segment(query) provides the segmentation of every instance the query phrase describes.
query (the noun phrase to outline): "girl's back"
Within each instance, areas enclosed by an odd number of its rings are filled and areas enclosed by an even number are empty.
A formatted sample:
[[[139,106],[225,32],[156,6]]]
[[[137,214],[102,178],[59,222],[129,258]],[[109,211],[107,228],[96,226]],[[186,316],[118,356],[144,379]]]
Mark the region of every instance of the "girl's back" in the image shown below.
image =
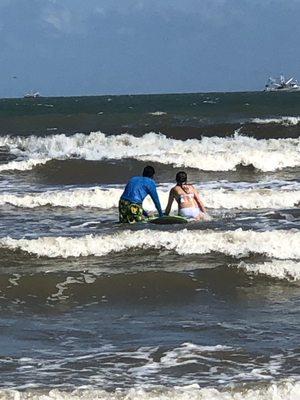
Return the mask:
[[[197,202],[195,198],[195,189],[192,185],[186,184],[181,186],[177,185],[172,189],[174,191],[174,195],[179,207],[179,209],[184,208],[190,208],[192,207],[199,208]]]

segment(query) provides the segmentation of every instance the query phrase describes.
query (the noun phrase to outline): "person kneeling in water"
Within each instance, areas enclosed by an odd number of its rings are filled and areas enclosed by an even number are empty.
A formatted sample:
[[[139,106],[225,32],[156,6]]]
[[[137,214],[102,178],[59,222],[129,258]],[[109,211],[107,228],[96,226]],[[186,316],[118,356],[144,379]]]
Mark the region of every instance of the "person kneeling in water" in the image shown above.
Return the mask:
[[[198,220],[202,220],[205,216],[206,211],[198,192],[193,185],[187,183],[187,174],[183,171],[181,171],[176,174],[176,180],[177,184],[171,189],[167,206],[165,211],[165,215],[169,215],[174,199],[178,202],[178,215],[187,218],[192,218]]]
[[[129,180],[121,197],[119,203],[119,222],[124,223],[133,223],[141,221],[147,218],[147,213],[143,209],[142,205],[143,201],[148,194],[153,201],[158,212],[160,217],[163,215],[155,184],[153,177],[154,177],[155,171],[152,166],[146,166],[143,171],[143,176],[137,176],[133,177]]]

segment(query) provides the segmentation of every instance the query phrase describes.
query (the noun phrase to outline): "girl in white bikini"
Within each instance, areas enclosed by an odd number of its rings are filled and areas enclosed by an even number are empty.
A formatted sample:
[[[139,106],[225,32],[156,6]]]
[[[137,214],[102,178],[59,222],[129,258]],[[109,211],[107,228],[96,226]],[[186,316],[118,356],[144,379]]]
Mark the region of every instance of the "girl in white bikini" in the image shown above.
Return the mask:
[[[165,215],[169,215],[174,199],[178,202],[178,215],[186,218],[190,218],[200,220],[204,218],[206,211],[204,205],[201,200],[200,196],[198,192],[193,185],[187,183],[187,174],[183,171],[181,171],[176,174],[176,180],[177,184],[171,189],[167,206],[165,211]]]

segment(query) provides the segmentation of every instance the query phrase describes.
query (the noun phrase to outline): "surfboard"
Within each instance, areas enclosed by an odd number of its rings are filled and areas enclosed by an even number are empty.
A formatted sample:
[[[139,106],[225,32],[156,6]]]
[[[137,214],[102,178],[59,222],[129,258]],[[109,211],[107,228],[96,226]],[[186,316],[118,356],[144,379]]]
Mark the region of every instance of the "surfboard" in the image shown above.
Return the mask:
[[[152,219],[149,219],[148,222],[155,224],[163,224],[161,225],[168,224],[184,224],[188,222],[189,221],[185,218],[180,216],[165,216],[156,218]]]

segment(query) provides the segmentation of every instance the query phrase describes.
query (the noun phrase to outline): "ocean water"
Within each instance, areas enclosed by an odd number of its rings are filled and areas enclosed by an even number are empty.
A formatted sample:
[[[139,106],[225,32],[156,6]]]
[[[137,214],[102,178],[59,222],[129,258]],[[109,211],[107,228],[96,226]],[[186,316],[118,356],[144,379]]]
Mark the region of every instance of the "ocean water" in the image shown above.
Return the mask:
[[[96,399],[261,400],[295,400],[300,398],[300,347],[299,343],[300,301],[300,139],[300,93],[211,93],[199,94],[20,99],[0,99],[0,399]],[[118,224],[117,202],[128,178],[139,173],[149,163],[155,166],[159,197],[164,208],[177,171],[186,170],[190,181],[197,187],[208,210],[209,220],[182,225]],[[153,203],[147,198],[145,208],[153,212]]]

